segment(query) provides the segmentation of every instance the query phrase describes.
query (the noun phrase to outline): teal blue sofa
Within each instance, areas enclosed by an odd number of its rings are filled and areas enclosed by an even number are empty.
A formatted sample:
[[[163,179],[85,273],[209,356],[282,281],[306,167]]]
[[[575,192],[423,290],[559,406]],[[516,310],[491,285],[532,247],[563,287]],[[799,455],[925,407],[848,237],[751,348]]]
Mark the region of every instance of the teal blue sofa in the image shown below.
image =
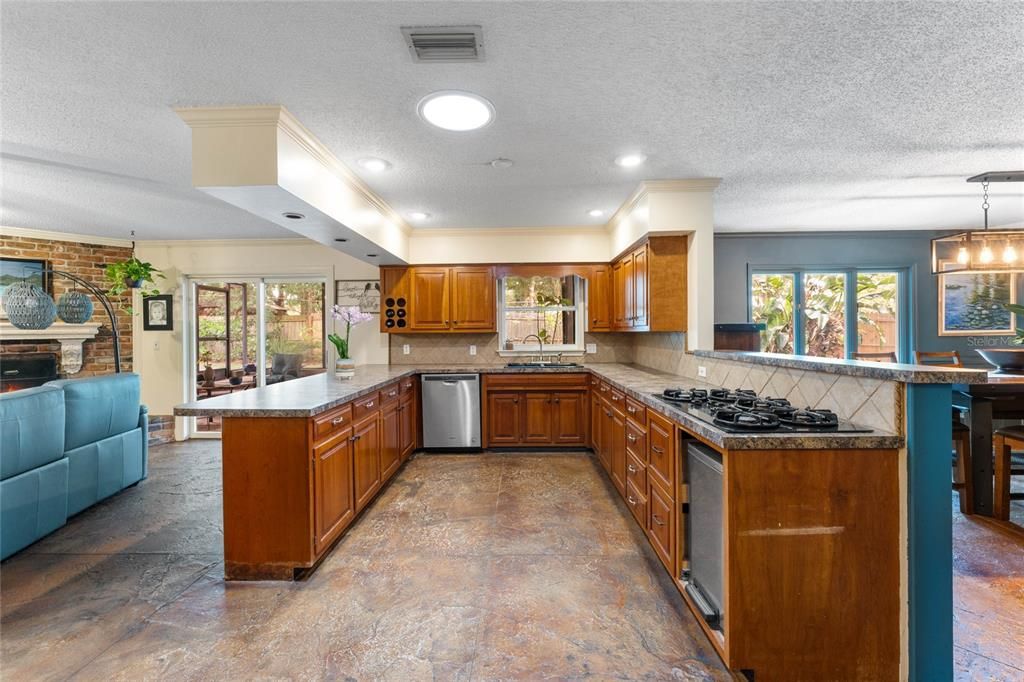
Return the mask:
[[[0,559],[6,558],[65,524],[67,518],[145,478],[148,472],[148,411],[140,403],[140,378],[131,372],[101,377],[54,381],[43,386],[0,395]]]

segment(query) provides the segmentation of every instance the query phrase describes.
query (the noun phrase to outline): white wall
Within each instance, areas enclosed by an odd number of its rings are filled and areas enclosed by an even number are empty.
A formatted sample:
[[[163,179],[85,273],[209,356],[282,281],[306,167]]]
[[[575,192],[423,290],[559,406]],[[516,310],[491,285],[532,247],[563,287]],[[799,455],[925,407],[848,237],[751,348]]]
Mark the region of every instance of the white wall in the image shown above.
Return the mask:
[[[161,292],[174,294],[174,332],[143,331],[141,317],[137,315],[133,332],[134,369],[142,376],[142,398],[152,414],[171,415],[174,406],[186,400],[185,359],[183,313],[183,287],[187,277],[255,276],[262,275],[299,275],[322,276],[328,280],[328,306],[334,303],[334,279],[379,279],[379,269],[347,255],[305,239],[283,240],[144,242],[137,243],[136,254],[163,271],[167,279],[158,282]],[[354,328],[352,334],[353,356],[359,364],[387,364],[389,344],[374,320]],[[333,364],[333,347],[328,344],[330,352],[329,363]],[[328,330],[334,321],[328,320]]]
[[[461,229],[428,228],[413,230],[409,238],[409,263],[414,264],[493,263],[607,262],[611,258],[609,236],[604,227],[553,227],[535,228],[499,228]]]

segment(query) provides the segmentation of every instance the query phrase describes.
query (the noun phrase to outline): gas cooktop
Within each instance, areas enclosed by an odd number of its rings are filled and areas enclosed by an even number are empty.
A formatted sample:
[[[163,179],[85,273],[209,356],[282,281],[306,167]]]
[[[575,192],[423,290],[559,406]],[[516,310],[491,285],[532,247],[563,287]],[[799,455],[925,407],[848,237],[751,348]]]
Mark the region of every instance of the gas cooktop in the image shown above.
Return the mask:
[[[752,390],[744,389],[731,390],[718,388],[714,389],[666,389],[662,394],[653,394],[659,399],[684,409],[693,416],[730,433],[871,433],[872,429],[864,428],[842,420],[832,411],[824,408],[798,408],[783,398],[762,397]]]

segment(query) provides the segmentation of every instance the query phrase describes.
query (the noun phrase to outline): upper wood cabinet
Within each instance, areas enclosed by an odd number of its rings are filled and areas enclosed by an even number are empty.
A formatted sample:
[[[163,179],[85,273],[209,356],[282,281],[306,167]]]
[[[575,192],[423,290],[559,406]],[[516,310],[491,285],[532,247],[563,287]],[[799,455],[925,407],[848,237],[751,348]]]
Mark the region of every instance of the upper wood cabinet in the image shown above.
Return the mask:
[[[611,331],[613,326],[611,292],[611,267],[604,265],[592,266],[588,279],[588,308],[589,318],[588,331]]]
[[[382,300],[381,331],[386,333],[495,332],[496,300],[494,270],[489,266],[414,266],[382,268]]]
[[[687,238],[683,236],[651,236],[644,243],[621,256],[612,263],[613,306],[614,310],[612,331],[641,331],[678,332],[686,331],[687,311],[687,293],[686,274]]]

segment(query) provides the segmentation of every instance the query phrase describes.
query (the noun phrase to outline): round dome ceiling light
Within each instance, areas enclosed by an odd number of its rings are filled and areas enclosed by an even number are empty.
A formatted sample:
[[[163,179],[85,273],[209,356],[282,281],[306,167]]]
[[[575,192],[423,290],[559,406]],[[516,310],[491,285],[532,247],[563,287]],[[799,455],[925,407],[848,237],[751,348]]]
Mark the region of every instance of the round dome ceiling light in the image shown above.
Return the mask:
[[[391,163],[383,159],[372,157],[358,159],[357,164],[365,170],[376,173],[387,171],[392,167]]]
[[[408,214],[411,219],[419,221],[426,220],[430,218],[430,214],[420,211],[413,211]]]
[[[588,211],[588,215],[595,218],[601,217],[604,215],[604,211],[600,209],[592,209]]]
[[[489,162],[489,164],[492,168],[499,169],[506,169],[512,167],[514,164],[513,160],[501,157],[499,157]]]
[[[641,153],[631,153],[629,154],[621,155],[615,159],[615,163],[621,167],[626,168],[634,168],[646,162],[647,156]]]
[[[286,212],[282,214],[285,218],[293,220],[301,220],[305,218],[303,214],[295,212]]]
[[[434,126],[450,131],[463,132],[479,129],[491,123],[495,114],[494,106],[486,99],[472,93],[459,91],[439,91],[428,95],[419,102],[417,110],[421,118]]]

